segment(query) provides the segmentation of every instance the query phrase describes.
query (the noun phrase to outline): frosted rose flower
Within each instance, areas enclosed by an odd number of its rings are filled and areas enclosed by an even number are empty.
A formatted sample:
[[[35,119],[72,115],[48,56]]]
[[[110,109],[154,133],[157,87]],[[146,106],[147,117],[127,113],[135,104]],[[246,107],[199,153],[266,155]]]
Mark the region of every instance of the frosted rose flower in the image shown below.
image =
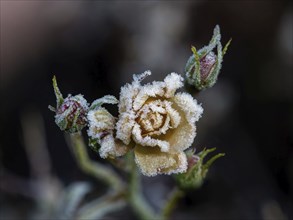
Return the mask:
[[[184,151],[191,146],[196,135],[196,128],[195,123],[201,116],[203,109],[191,95],[186,93],[179,93],[175,94],[176,90],[183,86],[183,78],[179,75],[175,73],[170,74],[161,82],[155,82],[144,85],[139,84],[146,77],[152,73],[147,71],[139,75],[134,75],[134,80],[131,84],[127,84],[121,88],[119,104],[119,117],[116,126],[116,138],[122,141],[125,145],[129,145],[132,141],[136,144],[134,148],[135,160],[142,173],[147,176],[154,176],[161,173],[168,174],[185,172],[187,168],[187,159]]]

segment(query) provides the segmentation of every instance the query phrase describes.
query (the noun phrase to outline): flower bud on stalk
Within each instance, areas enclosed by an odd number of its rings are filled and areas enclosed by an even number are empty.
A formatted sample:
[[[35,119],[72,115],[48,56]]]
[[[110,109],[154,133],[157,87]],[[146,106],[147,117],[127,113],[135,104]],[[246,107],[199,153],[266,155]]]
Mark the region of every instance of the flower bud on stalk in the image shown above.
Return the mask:
[[[209,168],[216,159],[225,155],[226,154],[220,153],[214,156],[210,159],[204,164],[203,161],[206,156],[211,152],[215,151],[216,149],[217,148],[213,148],[207,150],[205,149],[196,155],[194,151],[195,150],[189,151],[185,154],[187,154],[188,168],[186,173],[183,173],[175,175],[175,177],[180,188],[185,189],[196,189],[200,187],[203,183]]]
[[[192,49],[193,54],[188,60],[185,67],[185,72],[187,83],[195,87],[196,89],[201,90],[211,87],[216,83],[221,68],[223,57],[226,52],[231,41],[231,38],[222,50],[220,29],[218,25],[214,28],[214,33],[212,38],[208,46],[206,46],[201,49],[197,51],[195,47],[192,46],[191,51]],[[218,50],[216,54],[212,51],[215,49]]]
[[[70,94],[64,99],[57,85],[56,77],[54,75],[53,80],[53,85],[57,103],[56,110],[54,107],[50,106],[48,108],[56,113],[55,117],[55,121],[59,128],[70,133],[74,133],[82,130],[87,124],[87,120],[86,116],[88,111],[88,104],[81,94],[74,96],[70,95]]]

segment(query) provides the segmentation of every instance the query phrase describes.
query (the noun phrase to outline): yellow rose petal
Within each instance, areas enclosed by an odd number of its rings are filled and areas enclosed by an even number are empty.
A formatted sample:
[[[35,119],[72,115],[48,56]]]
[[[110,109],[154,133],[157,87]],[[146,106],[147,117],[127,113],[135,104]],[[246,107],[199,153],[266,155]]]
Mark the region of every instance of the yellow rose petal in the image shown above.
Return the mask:
[[[169,175],[175,173],[181,173],[186,171],[187,167],[187,160],[186,156],[184,152],[161,152],[161,150],[157,147],[152,148],[139,145],[136,145],[134,151],[135,156],[135,160],[142,173],[147,176],[154,176],[158,174],[167,174]]]

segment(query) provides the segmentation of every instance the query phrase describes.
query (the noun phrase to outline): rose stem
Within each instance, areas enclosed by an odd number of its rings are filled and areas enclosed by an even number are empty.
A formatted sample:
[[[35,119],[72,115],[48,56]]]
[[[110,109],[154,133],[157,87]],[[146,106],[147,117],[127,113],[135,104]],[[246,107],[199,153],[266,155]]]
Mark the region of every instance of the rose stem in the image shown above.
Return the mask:
[[[125,184],[124,183],[118,175],[111,169],[103,165],[93,161],[89,158],[85,144],[82,136],[80,132],[76,132],[78,133],[71,133],[70,136],[70,143],[73,153],[80,168],[85,172],[104,182],[116,191],[116,192],[123,191],[124,189]]]
[[[161,218],[159,218],[165,220],[169,219],[170,216],[176,205],[178,201],[184,194],[185,193],[178,188],[179,187],[175,187],[171,193],[171,194],[166,203],[165,204],[165,205],[161,211]]]
[[[136,213],[142,220],[150,220],[157,219],[159,218],[155,215],[154,211],[144,198],[141,191],[141,187],[140,174],[138,170],[134,161],[133,154],[127,156],[131,157],[132,158],[127,158],[128,160],[131,164],[130,183],[129,188],[129,202]]]

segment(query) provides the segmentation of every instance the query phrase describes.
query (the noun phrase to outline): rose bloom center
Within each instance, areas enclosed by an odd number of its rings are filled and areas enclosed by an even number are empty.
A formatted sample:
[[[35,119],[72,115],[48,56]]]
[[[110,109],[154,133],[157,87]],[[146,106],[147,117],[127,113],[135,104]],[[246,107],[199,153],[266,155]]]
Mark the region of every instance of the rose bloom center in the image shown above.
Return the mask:
[[[138,112],[137,116],[136,121],[140,126],[142,132],[142,136],[158,136],[158,135],[166,133],[167,130],[171,127],[170,124],[170,118],[166,109],[165,103],[163,101],[159,100],[154,100],[156,101],[151,101],[143,105],[141,109]]]

